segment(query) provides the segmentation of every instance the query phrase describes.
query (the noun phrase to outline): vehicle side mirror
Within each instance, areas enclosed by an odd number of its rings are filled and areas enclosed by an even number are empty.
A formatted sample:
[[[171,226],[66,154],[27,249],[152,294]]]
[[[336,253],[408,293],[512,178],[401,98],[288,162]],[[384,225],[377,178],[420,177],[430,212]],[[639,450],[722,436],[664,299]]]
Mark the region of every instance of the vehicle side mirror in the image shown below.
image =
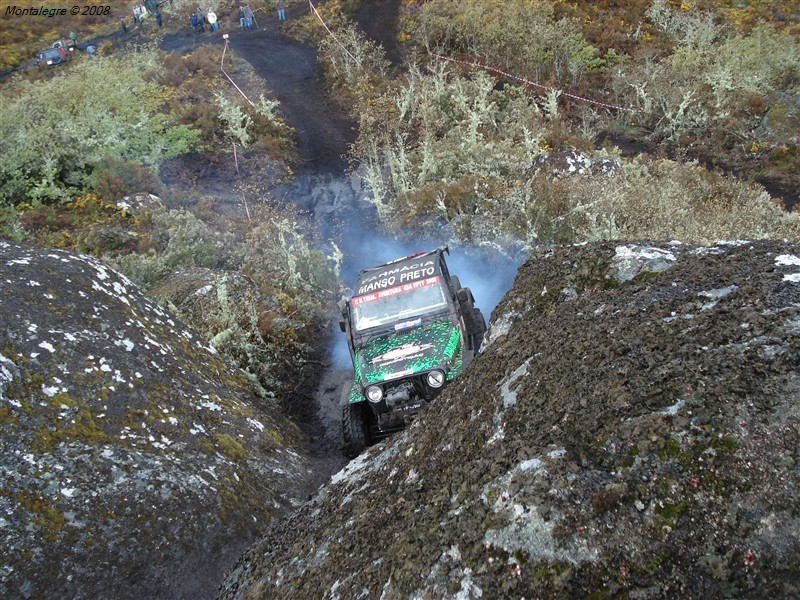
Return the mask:
[[[347,328],[346,327],[346,323],[344,320],[340,320],[339,323],[340,329],[342,332],[346,332]]]

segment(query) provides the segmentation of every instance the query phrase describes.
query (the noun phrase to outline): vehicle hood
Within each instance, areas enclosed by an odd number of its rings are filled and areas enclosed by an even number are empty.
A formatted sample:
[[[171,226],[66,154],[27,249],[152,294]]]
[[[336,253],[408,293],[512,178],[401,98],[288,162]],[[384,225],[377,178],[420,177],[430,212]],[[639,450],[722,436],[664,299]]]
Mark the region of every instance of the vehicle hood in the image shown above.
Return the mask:
[[[374,338],[357,349],[355,359],[356,378],[364,386],[374,383],[380,383],[405,377],[439,367],[445,370],[448,379],[452,379],[460,370],[462,362],[462,338],[456,324],[449,321],[424,324],[411,329],[394,332]]]

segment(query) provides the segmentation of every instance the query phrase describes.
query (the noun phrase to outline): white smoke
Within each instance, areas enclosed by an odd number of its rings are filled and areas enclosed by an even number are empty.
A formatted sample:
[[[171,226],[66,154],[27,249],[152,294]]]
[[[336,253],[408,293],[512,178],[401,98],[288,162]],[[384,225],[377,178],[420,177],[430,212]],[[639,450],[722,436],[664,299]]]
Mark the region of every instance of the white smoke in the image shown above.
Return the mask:
[[[495,251],[462,245],[450,248],[450,252],[445,257],[451,276],[457,276],[462,286],[470,288],[475,299],[475,304],[483,313],[488,323],[491,313],[511,286],[521,263]],[[405,240],[394,239],[375,233],[362,235],[350,235],[341,242],[344,255],[341,276],[350,293],[360,270],[373,267],[414,253],[431,251],[446,244],[429,239]],[[352,369],[352,362],[344,334],[340,333],[337,323],[331,353],[334,366],[344,369]],[[370,231],[365,225],[360,232]],[[350,225],[351,233],[356,229]]]

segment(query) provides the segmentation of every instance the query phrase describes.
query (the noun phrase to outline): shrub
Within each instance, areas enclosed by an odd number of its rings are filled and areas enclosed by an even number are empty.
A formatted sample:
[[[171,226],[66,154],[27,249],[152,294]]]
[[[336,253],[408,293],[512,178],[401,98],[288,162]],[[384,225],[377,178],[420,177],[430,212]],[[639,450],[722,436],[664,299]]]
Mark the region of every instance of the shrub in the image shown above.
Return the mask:
[[[145,192],[160,196],[164,195],[164,186],[153,171],[139,164],[111,157],[106,157],[97,164],[93,173],[94,183],[92,187],[97,195],[109,201],[116,201],[132,193]]]
[[[656,138],[678,140],[685,133],[712,135],[721,128],[743,139],[750,138],[757,123],[745,111],[737,110],[742,98],[767,97],[779,91],[792,95],[800,94],[800,48],[794,38],[767,24],[756,26],[748,34],[725,30],[708,15],[672,11],[663,0],[656,0],[648,14],[655,24],[674,41],[674,48],[664,59],[629,62],[615,70],[612,85],[623,95],[626,89],[635,91],[637,106],[640,110],[635,119],[650,128]]]
[[[586,42],[576,21],[556,17],[553,3],[521,0],[507,0],[503,2],[476,2],[468,0],[432,0],[422,5],[416,37],[419,44],[429,50],[480,57],[483,62],[541,82],[554,76],[560,80],[579,81],[586,70],[600,66],[597,49]]]
[[[169,115],[161,112],[161,88],[145,80],[145,71],[156,66],[153,52],[141,52],[124,60],[98,58],[77,63],[71,71],[45,81],[30,83],[19,82],[4,92],[4,109],[0,114],[0,204],[16,204],[22,202],[63,202],[93,186],[93,170],[108,156],[151,167],[166,159],[190,150],[198,138],[197,133],[190,126],[174,126]]]

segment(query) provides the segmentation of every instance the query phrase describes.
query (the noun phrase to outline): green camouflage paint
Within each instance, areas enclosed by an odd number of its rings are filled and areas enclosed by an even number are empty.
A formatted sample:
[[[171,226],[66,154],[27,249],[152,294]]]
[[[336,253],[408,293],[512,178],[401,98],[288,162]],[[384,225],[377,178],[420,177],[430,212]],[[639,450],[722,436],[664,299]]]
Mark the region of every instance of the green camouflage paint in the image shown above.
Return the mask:
[[[457,327],[450,321],[426,324],[407,331],[394,332],[370,341],[357,351],[354,363],[355,371],[355,380],[349,396],[349,402],[359,402],[364,400],[361,388],[374,383],[381,383],[401,379],[436,368],[445,369],[447,380],[451,380],[459,374],[463,365],[463,350],[462,337]]]

